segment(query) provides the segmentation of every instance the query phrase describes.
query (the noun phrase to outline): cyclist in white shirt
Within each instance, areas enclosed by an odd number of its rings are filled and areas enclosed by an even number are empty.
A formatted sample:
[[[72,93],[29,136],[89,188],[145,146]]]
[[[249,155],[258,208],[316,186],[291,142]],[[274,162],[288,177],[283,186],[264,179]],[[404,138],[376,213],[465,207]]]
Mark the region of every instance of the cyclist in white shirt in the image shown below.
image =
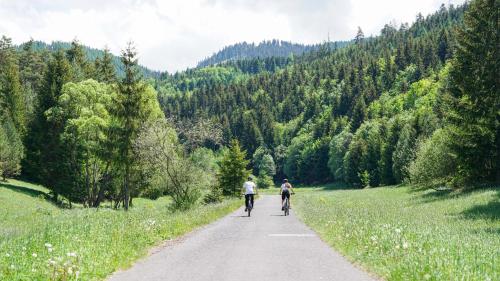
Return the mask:
[[[293,193],[293,188],[291,184],[289,183],[287,179],[284,179],[280,189],[280,194],[282,198],[282,210],[284,210],[284,202],[285,198],[288,198],[289,204],[290,209],[291,207],[291,205],[290,194]]]
[[[252,206],[254,206],[254,195],[257,194],[257,188],[256,184],[252,181],[252,177],[248,177],[248,179],[243,185],[243,190],[245,197],[245,211],[246,213],[249,201],[251,202]]]

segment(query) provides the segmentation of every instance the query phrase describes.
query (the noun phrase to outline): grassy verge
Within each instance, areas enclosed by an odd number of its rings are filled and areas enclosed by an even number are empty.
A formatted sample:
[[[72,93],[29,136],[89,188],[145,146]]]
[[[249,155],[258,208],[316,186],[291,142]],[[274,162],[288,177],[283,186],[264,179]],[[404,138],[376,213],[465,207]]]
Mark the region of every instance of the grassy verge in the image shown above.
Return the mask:
[[[12,180],[7,184],[0,184],[0,280],[47,280],[51,279],[62,280],[101,280],[119,268],[125,268],[131,265],[133,261],[145,255],[148,249],[161,241],[177,237],[190,231],[199,226],[209,223],[241,206],[241,200],[228,200],[220,204],[204,206],[185,212],[174,212],[168,209],[169,201],[166,197],[155,201],[143,199],[134,199],[134,207],[128,212],[113,210],[108,208],[92,209],[77,208],[69,210],[59,208],[46,199],[46,190],[39,186]]]
[[[318,232],[324,240],[348,258],[387,280],[500,280],[500,189],[483,190],[467,193],[451,193],[431,191],[418,191],[405,187],[393,188],[385,187],[360,190],[352,190],[309,188],[294,197],[295,209],[302,220]]]

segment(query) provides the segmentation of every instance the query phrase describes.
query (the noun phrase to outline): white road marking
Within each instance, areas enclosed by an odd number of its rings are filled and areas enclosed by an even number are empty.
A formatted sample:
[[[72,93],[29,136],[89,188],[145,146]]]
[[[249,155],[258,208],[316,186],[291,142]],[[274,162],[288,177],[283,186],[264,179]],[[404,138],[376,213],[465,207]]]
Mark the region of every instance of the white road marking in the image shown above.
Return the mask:
[[[267,236],[274,237],[313,237],[316,235],[312,234],[270,234]]]

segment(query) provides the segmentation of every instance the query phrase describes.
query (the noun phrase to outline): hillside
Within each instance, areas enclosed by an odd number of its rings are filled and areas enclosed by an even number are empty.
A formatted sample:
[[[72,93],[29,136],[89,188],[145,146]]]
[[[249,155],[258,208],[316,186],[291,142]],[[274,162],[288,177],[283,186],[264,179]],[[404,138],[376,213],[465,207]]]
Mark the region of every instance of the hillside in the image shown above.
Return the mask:
[[[437,129],[445,124],[443,103],[438,101],[445,98],[449,67],[457,40],[455,29],[462,27],[466,5],[445,7],[426,17],[419,15],[413,25],[404,24],[400,26],[385,25],[378,37],[364,38],[361,30],[357,35],[353,44],[337,49],[326,48],[300,56],[271,72],[265,70],[249,75],[241,75],[241,69],[232,64],[220,65],[212,73],[206,72],[203,80],[191,83],[203,69],[197,72],[186,72],[159,82],[157,88],[162,106],[167,115],[186,119],[209,118],[222,126],[226,142],[233,138],[239,140],[255,165],[261,155],[269,155],[273,158],[276,169],[275,179],[286,177],[305,183],[336,181],[344,181],[355,186],[375,186],[399,183],[409,177],[409,166],[414,160],[418,142],[429,139]],[[239,77],[228,80],[212,79],[224,72],[228,73],[226,77]],[[190,87],[176,87],[170,85],[193,85]],[[259,168],[254,166],[254,173],[259,174]]]
[[[321,44],[307,45],[278,40],[274,39],[274,40],[263,41],[257,44],[244,42],[224,47],[224,48],[198,63],[197,67],[204,67],[212,65],[215,65],[226,62],[246,59],[278,57],[286,58],[292,56],[299,56],[305,53],[318,50],[326,44]],[[340,48],[346,46],[352,42],[340,41],[338,42],[333,42],[329,43],[331,48]]]
[[[54,41],[49,44],[41,41],[33,41],[32,47],[34,51],[42,51],[46,50],[50,52],[54,52],[60,50],[68,50],[72,47],[70,42]],[[98,58],[102,58],[105,52],[101,49],[97,49],[83,45],[82,46],[84,50],[85,54],[90,61],[94,61]],[[117,75],[120,77],[124,77],[124,68],[119,56],[112,54],[112,62],[116,70]],[[161,72],[151,70],[143,66],[139,66],[142,74],[145,78],[158,78],[161,74]],[[22,49],[27,43],[22,43],[18,49]]]

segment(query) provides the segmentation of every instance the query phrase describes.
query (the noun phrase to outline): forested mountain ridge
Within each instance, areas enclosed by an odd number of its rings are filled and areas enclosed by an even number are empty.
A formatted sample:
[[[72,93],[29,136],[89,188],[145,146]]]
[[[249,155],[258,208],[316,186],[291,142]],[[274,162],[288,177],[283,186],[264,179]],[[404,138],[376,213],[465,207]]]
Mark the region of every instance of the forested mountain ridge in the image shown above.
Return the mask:
[[[274,39],[260,42],[259,44],[243,42],[224,47],[224,48],[198,63],[197,67],[202,67],[220,64],[226,62],[247,59],[278,57],[285,58],[292,56],[299,56],[305,53],[317,50],[324,44],[319,44],[307,45]],[[339,41],[337,42],[326,42],[333,48],[340,48],[352,43],[347,41]]]
[[[433,178],[435,184],[451,183],[454,169],[459,169],[456,162],[448,161],[449,166],[434,167],[436,175],[423,175],[422,161],[429,148],[453,134],[450,123],[450,100],[455,99],[448,88],[450,65],[453,61],[458,38],[462,38],[457,30],[463,27],[463,14],[469,5],[443,7],[425,18],[419,13],[413,25],[404,24],[399,27],[386,25],[377,37],[365,39],[360,28],[352,45],[334,50],[327,48],[290,63],[274,72],[265,71],[239,79],[221,82],[208,78],[200,86],[178,91],[171,91],[162,87],[161,81],[157,86],[166,115],[189,119],[210,118],[222,125],[226,140],[237,138],[253,158],[254,172],[258,174],[260,170],[255,166],[263,155],[272,156],[277,168],[277,178],[287,176],[297,181],[308,182],[344,181],[355,186],[374,186],[398,183],[409,180],[412,172],[415,181]],[[492,180],[494,174],[493,163],[482,167],[484,180]],[[481,7],[483,13],[493,13],[490,1],[476,1],[488,7]],[[455,148],[443,145],[440,157],[446,158]],[[219,65],[219,71],[231,71],[230,67]],[[180,77],[182,82],[191,79],[187,76]],[[465,181],[468,171],[460,177]],[[485,15],[473,15],[477,18]]]
[[[52,52],[56,52],[59,50],[67,50],[71,49],[71,42],[54,41],[49,44],[41,41],[28,41],[30,42],[23,43],[18,46],[18,50],[22,50],[28,44],[30,44],[32,49],[38,52],[47,51]],[[94,48],[82,45],[83,49],[88,60],[94,61],[99,58],[100,60],[104,55],[104,50]],[[120,62],[120,57],[112,54],[112,62],[115,67],[117,75],[122,78],[124,74],[124,67],[121,61]],[[148,68],[143,66],[139,66],[142,74],[145,78],[156,78],[160,76],[162,72],[148,69]]]

